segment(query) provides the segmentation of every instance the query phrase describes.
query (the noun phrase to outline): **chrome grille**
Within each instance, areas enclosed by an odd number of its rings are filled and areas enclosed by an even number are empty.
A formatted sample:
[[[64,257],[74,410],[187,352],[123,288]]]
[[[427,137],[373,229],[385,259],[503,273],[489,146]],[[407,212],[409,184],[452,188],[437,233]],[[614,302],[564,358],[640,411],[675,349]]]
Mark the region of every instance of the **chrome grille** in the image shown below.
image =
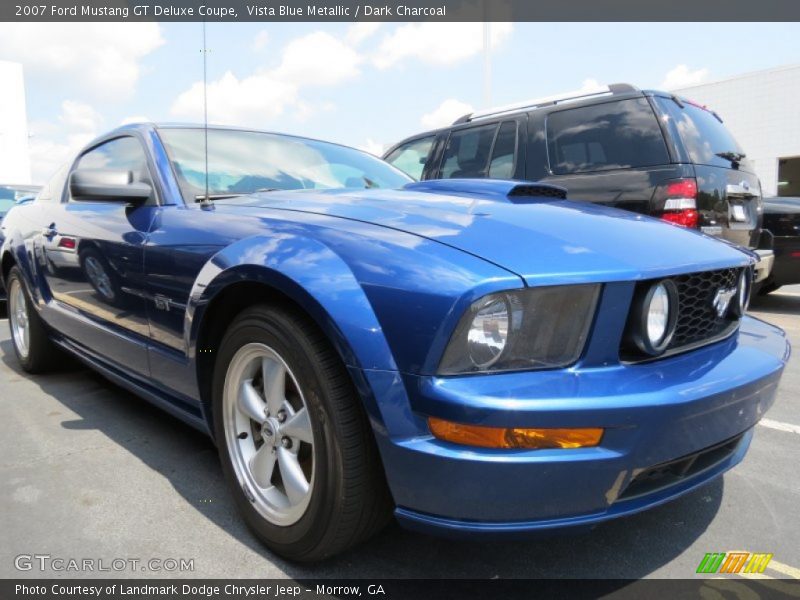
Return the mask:
[[[724,269],[676,276],[671,278],[678,288],[679,306],[678,320],[674,336],[667,349],[679,348],[714,338],[723,333],[735,320],[727,316],[719,318],[713,306],[713,297],[720,288],[733,288],[737,286],[740,269]]]
[[[739,319],[730,308],[725,316],[719,317],[714,306],[714,298],[718,290],[737,287],[741,268],[731,268],[718,270],[691,273],[669,277],[677,288],[678,302],[678,315],[674,334],[669,344],[661,355],[657,356],[646,355],[630,341],[629,334],[634,324],[629,320],[619,355],[623,361],[632,362],[651,360],[694,348],[721,339],[734,331],[738,324]],[[649,280],[637,284],[637,291],[648,288],[655,281]]]

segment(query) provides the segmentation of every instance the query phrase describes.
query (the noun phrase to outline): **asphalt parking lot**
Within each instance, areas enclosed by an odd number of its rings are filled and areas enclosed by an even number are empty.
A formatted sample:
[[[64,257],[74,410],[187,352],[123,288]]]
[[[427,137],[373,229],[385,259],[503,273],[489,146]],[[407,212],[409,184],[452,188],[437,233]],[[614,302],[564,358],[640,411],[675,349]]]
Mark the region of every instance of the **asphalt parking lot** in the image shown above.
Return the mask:
[[[291,578],[342,577],[395,578],[425,577],[516,578],[555,577],[690,578],[705,553],[737,550],[775,554],[765,576],[800,578],[800,363],[800,351],[796,350],[784,376],[776,403],[757,428],[752,447],[744,462],[724,477],[672,503],[640,515],[608,523],[586,534],[512,543],[470,543],[436,539],[403,531],[394,524],[372,541],[339,558],[313,566],[292,565],[270,553],[248,532],[235,510],[224,483],[213,445],[202,435],[82,367],[66,363],[60,373],[34,377],[24,376],[16,365],[4,312],[0,321],[0,488],[2,547],[0,551],[0,577],[49,577],[75,573],[17,571],[14,558],[21,554],[44,554],[65,558],[194,559],[194,572],[119,572],[119,576]],[[786,329],[796,349],[800,348],[800,285],[754,300],[751,313]]]

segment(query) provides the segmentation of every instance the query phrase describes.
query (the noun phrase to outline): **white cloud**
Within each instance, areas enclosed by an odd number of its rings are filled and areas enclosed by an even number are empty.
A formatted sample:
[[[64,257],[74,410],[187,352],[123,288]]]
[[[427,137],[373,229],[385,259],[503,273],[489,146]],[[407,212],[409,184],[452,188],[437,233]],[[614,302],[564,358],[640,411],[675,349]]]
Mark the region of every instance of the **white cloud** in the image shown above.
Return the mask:
[[[241,79],[228,70],[219,80],[209,82],[207,100],[209,121],[222,124],[247,125],[260,125],[291,110],[294,117],[302,121],[319,112],[332,109],[330,102],[310,103],[299,98],[299,92],[302,87],[335,85],[359,76],[359,65],[363,60],[359,53],[340,40],[325,32],[314,32],[291,41],[283,48],[278,66],[271,70],[263,69]],[[176,117],[193,120],[203,120],[203,84],[199,81],[194,83],[177,97],[169,110]]]
[[[590,94],[590,93],[606,91],[607,89],[607,85],[603,85],[597,80],[593,78],[586,78],[583,82],[581,87],[577,90],[577,94]]]
[[[256,35],[253,40],[251,44],[251,49],[255,51],[259,51],[266,47],[269,42],[269,33],[265,30],[260,30]]]
[[[662,89],[670,90],[699,84],[705,81],[709,78],[709,69],[703,68],[692,70],[685,64],[680,64],[668,72],[660,85]]]
[[[357,45],[366,39],[374,35],[380,28],[382,24],[378,22],[365,22],[356,23],[349,27],[345,36],[347,42],[352,45]]]
[[[446,126],[451,124],[458,118],[465,114],[473,112],[474,108],[470,104],[451,98],[443,101],[437,108],[421,117],[421,122],[424,127],[428,129],[433,129]]]
[[[367,138],[365,142],[357,146],[357,148],[378,157],[381,157],[387,146],[383,143],[375,141],[371,138]]]
[[[267,74],[257,74],[241,79],[237,78],[232,72],[228,71],[218,80],[209,82],[207,102],[209,122],[233,125],[258,125],[269,119],[279,116],[297,100],[297,86],[276,79]],[[201,121],[203,116],[203,82],[196,82],[188,89],[179,95],[171,107],[171,113],[178,117]]]
[[[62,101],[62,108],[59,120],[68,130],[84,132],[96,132],[104,119],[101,114],[88,104],[76,101],[68,100]]]
[[[319,31],[300,37],[289,42],[283,50],[280,64],[271,74],[275,79],[300,85],[333,85],[356,77],[359,73],[358,65],[362,62],[362,57],[348,45],[328,33]]]
[[[140,60],[164,43],[158,23],[74,23],[66,26],[62,23],[0,23],[0,57],[21,62],[27,71],[44,73],[57,78],[65,78],[81,86],[84,91],[102,99],[119,99],[128,97],[132,93],[141,73]]]
[[[29,144],[33,182],[44,183],[64,163],[74,158],[78,151],[98,135],[104,119],[101,114],[90,105],[72,100],[64,100],[61,105],[61,111],[55,122],[35,121],[30,123],[31,136]]]
[[[384,37],[372,59],[375,66],[381,69],[386,69],[407,59],[414,58],[427,63],[438,65],[450,65],[471,57],[479,53],[483,48],[483,23],[426,23],[410,23],[399,27],[390,34]],[[495,48],[508,38],[512,31],[512,23],[491,23],[491,47]]]

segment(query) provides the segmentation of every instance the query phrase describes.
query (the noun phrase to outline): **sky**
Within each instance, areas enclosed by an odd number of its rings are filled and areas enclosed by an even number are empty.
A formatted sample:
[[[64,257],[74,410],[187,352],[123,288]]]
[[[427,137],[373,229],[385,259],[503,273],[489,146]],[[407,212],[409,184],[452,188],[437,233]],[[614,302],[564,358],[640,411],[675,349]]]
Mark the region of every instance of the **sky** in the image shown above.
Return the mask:
[[[209,121],[315,137],[354,146],[377,154],[408,135],[448,124],[465,112],[484,107],[483,25],[479,23],[208,23],[207,28]],[[24,68],[33,182],[43,183],[54,170],[94,137],[129,121],[202,122],[202,23],[0,23],[0,59],[21,62]],[[800,62],[800,43],[796,24],[724,23],[492,23],[490,105],[499,105],[617,82],[628,82],[643,88],[671,89],[763,69]]]

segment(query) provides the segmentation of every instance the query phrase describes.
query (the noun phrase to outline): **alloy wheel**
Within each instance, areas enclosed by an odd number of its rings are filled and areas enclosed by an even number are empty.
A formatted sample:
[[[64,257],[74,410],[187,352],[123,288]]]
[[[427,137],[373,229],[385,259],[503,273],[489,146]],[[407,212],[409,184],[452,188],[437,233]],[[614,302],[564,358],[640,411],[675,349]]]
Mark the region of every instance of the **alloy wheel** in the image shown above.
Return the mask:
[[[23,287],[18,279],[12,279],[10,285],[8,298],[9,304],[9,317],[11,326],[12,336],[17,350],[23,359],[28,357],[30,346],[30,326],[27,303]]]
[[[295,376],[283,358],[267,345],[251,342],[239,349],[233,357],[228,367],[223,394],[223,413],[226,442],[230,458],[238,480],[249,500],[262,516],[275,525],[288,526],[298,521],[308,507],[314,483],[314,437],[308,406]]]

